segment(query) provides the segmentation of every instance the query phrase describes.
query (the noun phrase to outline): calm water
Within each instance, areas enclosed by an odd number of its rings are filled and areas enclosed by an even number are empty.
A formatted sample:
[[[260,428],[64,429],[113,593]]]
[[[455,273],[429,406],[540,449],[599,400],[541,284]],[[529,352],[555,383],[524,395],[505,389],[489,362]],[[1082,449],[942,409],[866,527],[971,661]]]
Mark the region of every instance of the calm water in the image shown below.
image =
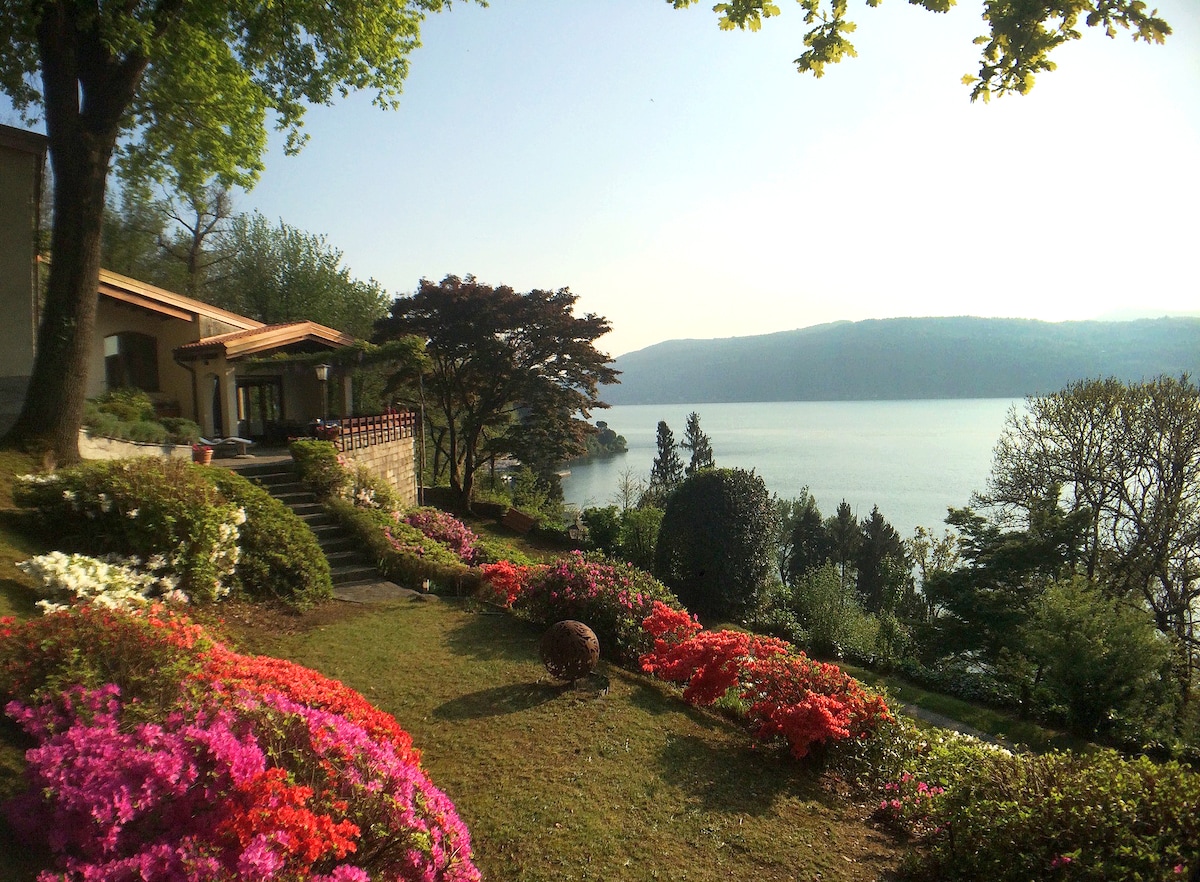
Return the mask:
[[[1005,399],[864,402],[792,402],[683,405],[626,405],[595,412],[592,418],[602,420],[628,441],[628,454],[603,460],[572,463],[564,485],[566,501],[583,507],[612,504],[622,472],[631,469],[637,478],[647,480],[656,449],[657,421],[665,419],[679,442],[690,411],[698,412],[702,428],[710,437],[717,466],[755,469],[771,492],[785,498],[795,497],[806,484],[827,517],[844,498],[862,519],[875,504],[904,538],[910,536],[917,525],[941,529],[948,506],[966,506],[973,491],[984,489],[994,449],[1009,409],[1022,401]],[[680,451],[686,465],[687,451]]]

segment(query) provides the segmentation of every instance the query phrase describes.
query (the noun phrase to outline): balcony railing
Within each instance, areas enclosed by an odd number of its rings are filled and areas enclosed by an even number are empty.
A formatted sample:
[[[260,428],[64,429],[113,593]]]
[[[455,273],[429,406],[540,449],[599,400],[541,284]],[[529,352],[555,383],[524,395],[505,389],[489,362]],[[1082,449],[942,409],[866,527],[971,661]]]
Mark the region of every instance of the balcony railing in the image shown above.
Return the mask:
[[[401,411],[374,416],[347,418],[339,420],[337,437],[331,439],[339,452],[347,452],[414,437],[418,415],[412,411]]]

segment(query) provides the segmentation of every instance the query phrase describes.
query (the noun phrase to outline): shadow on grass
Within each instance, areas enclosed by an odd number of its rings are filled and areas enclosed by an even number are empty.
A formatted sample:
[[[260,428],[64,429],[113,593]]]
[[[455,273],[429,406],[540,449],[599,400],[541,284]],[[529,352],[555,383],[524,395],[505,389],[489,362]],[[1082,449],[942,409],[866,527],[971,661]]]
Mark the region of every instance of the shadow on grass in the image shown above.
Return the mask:
[[[468,618],[460,625],[447,632],[446,640],[448,648],[456,654],[482,660],[537,661],[537,649],[540,632],[537,627],[506,614],[486,611],[476,613]]]
[[[617,668],[617,674],[633,688],[629,697],[630,704],[652,716],[660,716],[666,714],[684,714],[695,724],[706,729],[713,729],[728,725],[734,725],[730,721],[721,719],[715,711],[696,707],[685,702],[677,691],[671,692],[673,687],[650,680],[647,676],[634,673]]]
[[[781,752],[766,748],[746,749],[742,755],[736,755],[737,747],[728,743],[712,743],[700,736],[690,735],[670,739],[661,750],[658,761],[664,780],[670,780],[706,810],[730,814],[765,815],[773,811],[774,802],[782,796],[829,804],[831,799],[810,772]]]
[[[433,710],[433,717],[443,720],[460,721],[499,716],[528,710],[555,699],[571,688],[570,684],[539,683],[521,683],[495,687],[467,694],[446,702]]]

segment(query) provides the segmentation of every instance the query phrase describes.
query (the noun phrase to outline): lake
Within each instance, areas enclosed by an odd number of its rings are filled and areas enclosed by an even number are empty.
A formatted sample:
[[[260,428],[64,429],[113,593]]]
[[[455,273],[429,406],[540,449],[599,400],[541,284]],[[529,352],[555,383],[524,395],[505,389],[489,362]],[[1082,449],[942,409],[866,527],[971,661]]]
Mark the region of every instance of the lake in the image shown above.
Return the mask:
[[[793,499],[806,484],[826,517],[845,499],[861,520],[875,504],[902,537],[910,537],[918,524],[940,532],[949,506],[965,507],[973,492],[985,489],[993,452],[1009,410],[1023,400],[1001,399],[706,404],[692,405],[623,405],[593,412],[593,420],[603,420],[628,442],[628,453],[613,458],[573,462],[563,484],[566,502],[583,507],[612,505],[621,476],[628,470],[645,482],[656,452],[656,425],[664,419],[680,442],[689,412],[698,412],[701,427],[710,438],[717,467],[753,468],[774,495]],[[679,451],[686,466],[689,454]]]

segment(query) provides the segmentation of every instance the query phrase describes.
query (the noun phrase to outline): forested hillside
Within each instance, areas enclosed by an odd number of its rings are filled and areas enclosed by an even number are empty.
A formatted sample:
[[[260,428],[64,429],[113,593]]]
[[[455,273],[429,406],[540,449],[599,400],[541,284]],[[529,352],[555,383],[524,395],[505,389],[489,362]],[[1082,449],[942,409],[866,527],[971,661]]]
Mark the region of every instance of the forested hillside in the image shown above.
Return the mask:
[[[766,335],[712,340],[670,340],[617,358],[622,385],[605,388],[602,398],[612,404],[761,401],[1013,397],[1047,393],[1080,378],[1113,376],[1130,382],[1163,374],[1200,373],[1200,318],[1167,318],[1121,322],[1045,322],[1032,320],[954,317],[946,318],[903,318],[835,323]]]

